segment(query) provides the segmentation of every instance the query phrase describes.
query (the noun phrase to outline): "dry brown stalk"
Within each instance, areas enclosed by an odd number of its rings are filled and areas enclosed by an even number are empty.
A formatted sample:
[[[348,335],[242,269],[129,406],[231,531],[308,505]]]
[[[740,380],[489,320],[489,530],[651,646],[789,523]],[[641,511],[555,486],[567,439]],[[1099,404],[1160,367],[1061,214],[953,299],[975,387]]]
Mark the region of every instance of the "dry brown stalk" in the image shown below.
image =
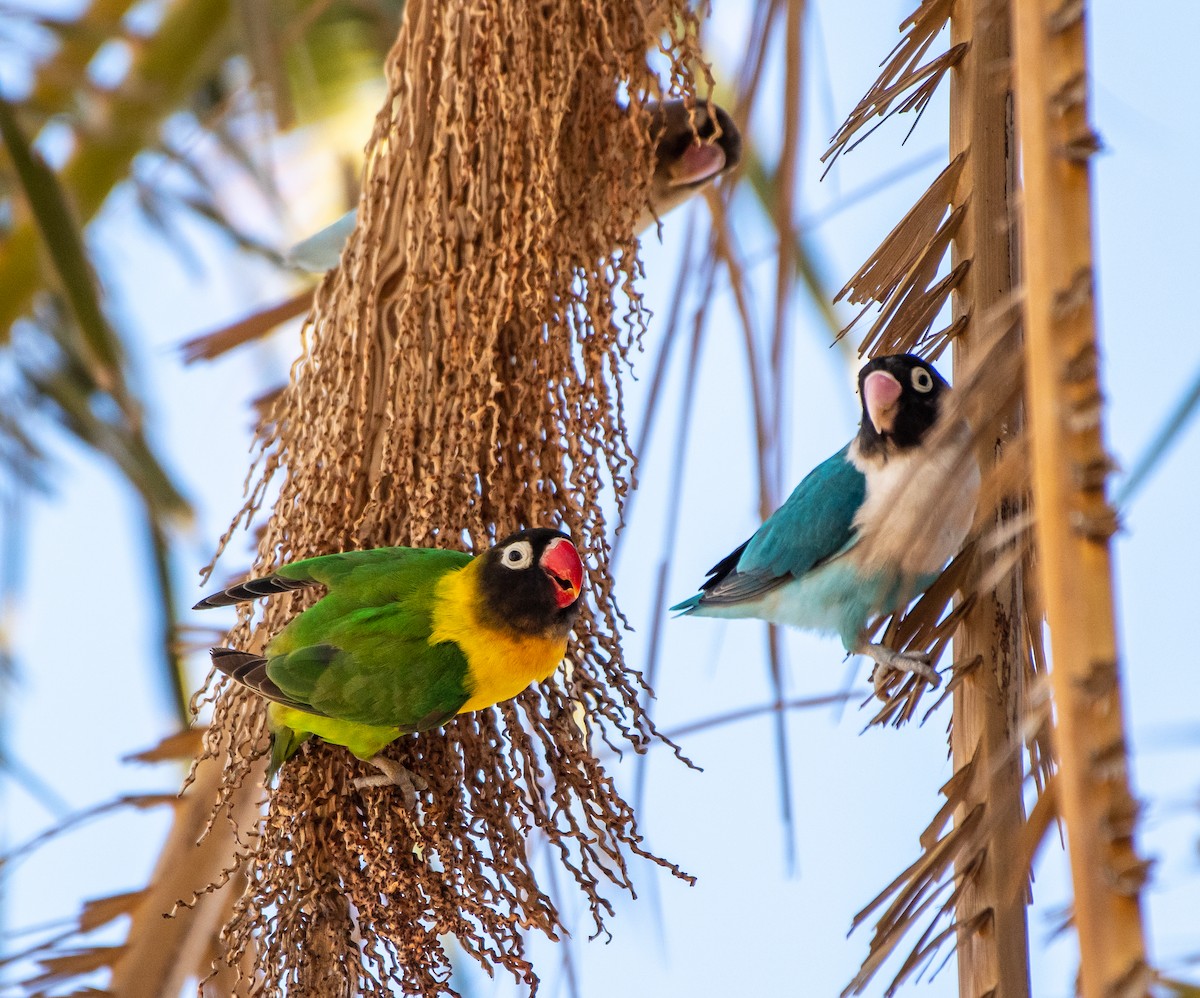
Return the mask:
[[[909,34],[837,138],[831,154],[843,151],[873,114],[886,114],[907,86],[915,88],[899,109],[928,98],[928,83],[952,57],[951,164],[842,292],[854,302],[880,302],[883,311],[861,346],[866,353],[918,348],[934,356],[954,337],[956,395],[970,418],[985,479],[977,526],[981,538],[888,635],[903,647],[929,648],[958,626],[951,683],[955,704],[951,735],[957,773],[943,790],[947,801],[922,837],[923,855],[858,917],[879,912],[868,958],[848,991],[859,992],[911,927],[935,913],[887,991],[921,967],[951,935],[957,936],[960,992],[966,998],[1027,996],[1026,871],[1058,807],[1066,822],[1072,852],[1084,995],[1144,995],[1149,981],[1137,900],[1147,869],[1132,847],[1137,812],[1127,782],[1107,549],[1116,518],[1104,499],[1104,480],[1112,464],[1103,448],[1093,316],[1087,160],[1098,144],[1087,122],[1083,3],[1059,5],[1041,0],[958,0],[943,4],[926,1],[909,22]],[[1053,701],[1062,771],[1055,779],[1048,737],[1051,715],[1038,580],[1044,590],[1054,644]],[[1017,239],[1012,92],[1018,95],[1025,182],[1025,238]],[[923,686],[910,678],[874,720],[897,723],[913,716]],[[1028,773],[1041,792],[1032,826],[1023,821],[1021,742],[1029,753]],[[951,36],[946,55],[921,62],[940,27],[933,15],[950,16]],[[954,292],[952,325],[932,336],[927,332],[951,288]],[[972,594],[932,630],[956,586]],[[932,280],[950,243],[953,265],[941,281]],[[1022,412],[1029,411],[1033,444],[1021,433]],[[1027,282],[1016,287],[1018,246]],[[1030,513],[1030,468],[1038,518]],[[955,890],[943,890],[952,865]],[[953,924],[936,929],[953,911]]]
[[[633,281],[639,273],[633,230],[650,176],[652,153],[644,95],[659,89],[644,60],[658,22],[679,26],[671,48],[676,83],[687,84],[685,64],[699,64],[694,23],[681,0],[650,7],[630,0],[553,0],[535,5],[477,0],[409,0],[400,36],[386,64],[389,93],[368,148],[358,226],[338,268],[322,282],[306,330],[307,349],[264,432],[262,474],[237,522],[250,518],[277,484],[279,494],[261,543],[256,570],[316,553],[389,544],[479,548],[520,525],[562,525],[586,554],[591,598],[571,650],[568,674],[503,705],[393,744],[392,756],[431,784],[421,817],[406,811],[391,790],[353,788],[360,767],[348,753],[312,742],[284,767],[254,849],[243,849],[249,881],[227,930],[231,963],[257,945],[256,978],[240,982],[248,994],[446,993],[449,962],[438,936],[448,934],[486,967],[501,966],[534,988],[538,979],[524,957],[523,933],[536,929],[556,938],[565,932],[554,903],[535,878],[527,842],[540,835],[587,896],[598,932],[610,910],[602,885],[631,888],[626,857],[637,854],[680,872],[643,848],[631,808],[618,795],[591,748],[596,738],[642,749],[657,733],[638,705],[639,676],[624,666],[608,573],[606,499],[624,499],[631,467],[621,404],[621,367],[644,322]],[[233,733],[221,801],[234,800],[262,753],[264,734],[260,705],[243,693],[225,690],[216,702],[212,731]],[[302,604],[273,600],[259,629],[244,619],[229,641],[254,649]],[[619,82],[632,93],[628,112],[615,103]]]
[[[285,300],[258,310],[220,328],[192,337],[179,346],[186,364],[200,360],[211,360],[231,350],[264,336],[278,327],[284,322],[304,314],[311,308],[313,300],[313,289],[305,288]]]
[[[189,978],[195,978],[205,965],[206,948],[229,913],[229,895],[209,891],[193,892],[207,884],[222,885],[236,872],[230,868],[238,828],[248,832],[254,827],[259,808],[259,794],[243,794],[215,832],[204,834],[223,773],[218,760],[209,759],[197,770],[194,781],[176,805],[172,827],[147,887],[138,893],[126,942],[113,964],[109,991],[124,998],[148,998],[179,993]],[[90,930],[81,917],[81,930]]]
[[[960,994],[967,998],[1026,996],[1029,992],[1025,892],[1012,891],[1005,848],[1019,839],[1024,820],[1022,746],[1027,741],[1036,783],[1040,788],[1050,765],[1044,713],[1032,714],[1027,693],[1043,665],[1039,628],[1027,616],[1038,604],[1029,590],[1028,462],[1019,419],[1022,380],[1019,293],[1014,288],[1015,233],[1011,220],[1015,172],[1010,102],[1007,9],[1001,0],[926,1],[901,28],[908,31],[874,86],[838,134],[828,157],[853,147],[871,117],[925,105],[940,76],[951,73],[951,162],[840,293],[854,304],[880,304],[880,314],[859,346],[862,354],[915,351],[934,358],[955,342],[955,404],[972,425],[975,457],[985,474],[975,531],[977,539],[903,618],[891,621],[885,640],[894,647],[928,651],[937,659],[954,636],[955,659],[947,688],[924,716],[953,696],[951,739],[957,774],[943,789],[945,802],[921,839],[923,855],[858,916],[876,915],[869,955],[847,993],[859,993],[909,931],[925,925],[887,990],[928,965],[947,941],[958,945]],[[894,683],[892,699],[878,711],[871,723],[901,724],[915,716],[926,684],[910,676]],[[945,53],[929,57],[928,52],[949,19],[952,34]],[[953,304],[950,324],[934,333],[934,324],[948,299]],[[949,249],[953,255],[944,277],[937,277]]]
[[[1116,515],[1106,500],[1105,479],[1113,464],[1105,448],[1095,322],[1091,244],[1089,155],[1099,146],[1088,120],[1085,4],[1043,0],[1015,0],[1013,12],[1017,113],[1023,153],[1023,270],[1025,277],[1026,372],[1040,576],[1050,630],[1060,811],[1066,825],[1074,892],[1074,919],[1080,943],[1080,989],[1084,998],[1148,995],[1152,976],[1146,960],[1139,896],[1149,867],[1135,852],[1133,835],[1138,809],[1130,790],[1112,597],[1109,539],[1116,527]]]
[[[956,656],[982,659],[955,694],[950,743],[956,771],[971,767],[977,774],[956,805],[955,826],[960,827],[981,808],[985,832],[955,869],[960,891],[956,906],[958,985],[961,998],[1029,998],[1030,986],[1026,892],[1006,890],[1013,846],[1019,841],[1025,818],[1021,732],[1031,668],[1022,620],[1024,578],[1020,559],[1005,561],[1022,540],[1016,537],[1003,546],[980,546],[963,590],[978,594],[955,635]],[[951,19],[951,47],[962,46],[965,53],[951,78],[950,154],[966,161],[951,202],[965,213],[952,247],[954,269],[968,265],[953,301],[953,318],[962,328],[955,342],[955,382],[961,384],[990,344],[1003,337],[1014,354],[1021,349],[1020,333],[1002,320],[1016,283],[1017,234],[1011,220],[1017,177],[1015,135],[1012,128],[1011,59],[1007,3],[1003,0],[957,0]],[[1003,386],[1007,397],[976,396],[975,426],[979,466],[989,473],[1010,453],[1024,450],[1020,434],[1019,370]],[[981,509],[992,531],[1002,531],[1026,507],[1024,479]]]

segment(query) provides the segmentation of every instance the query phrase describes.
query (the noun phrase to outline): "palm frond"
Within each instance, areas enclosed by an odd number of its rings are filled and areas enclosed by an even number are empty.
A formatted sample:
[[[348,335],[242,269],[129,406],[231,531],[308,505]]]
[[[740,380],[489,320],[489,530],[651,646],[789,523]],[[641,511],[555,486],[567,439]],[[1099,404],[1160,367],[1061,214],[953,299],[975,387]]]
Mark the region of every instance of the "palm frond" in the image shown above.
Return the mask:
[[[59,174],[59,182],[79,224],[88,223],[115,186],[128,175],[134,156],[152,143],[159,127],[224,54],[226,20],[229,15],[229,0],[199,0],[172,4],[154,34],[141,40],[132,64],[120,88],[99,94],[93,111],[114,125],[110,130],[80,134],[73,154]],[[19,221],[0,244],[0,284],[7,292],[0,306],[0,344],[7,341],[13,322],[29,310],[41,281],[33,220]]]
[[[211,800],[219,780],[219,766],[202,767],[186,794],[129,794],[70,816],[42,835],[11,851],[1,862],[8,866],[53,839],[68,834],[86,823],[131,807],[141,809],[170,806],[174,813],[172,828],[149,883],[145,888],[87,901],[70,924],[34,945],[0,958],[0,965],[34,961],[40,969],[20,983],[26,994],[35,995],[47,988],[87,980],[95,971],[108,970],[112,976],[109,988],[114,994],[128,994],[133,987],[155,994],[177,993],[187,979],[204,973],[204,958],[232,902],[231,892],[216,895],[214,885],[226,882],[236,871],[227,868],[238,835],[252,832],[258,803],[257,795],[247,794],[243,806],[205,836]],[[139,761],[176,762],[193,759],[202,731],[190,731],[172,736],[136,757]],[[133,921],[124,945],[100,945],[92,941],[98,933],[123,916]]]
[[[884,63],[883,71],[833,137],[829,149],[821,156],[828,173],[840,155],[853,149],[893,114],[915,111],[919,122],[921,114],[942,81],[964,55],[964,45],[955,45],[925,61],[925,57],[949,21],[954,5],[953,0],[923,0],[917,10],[900,25],[903,37]],[[876,118],[880,119],[873,127],[869,123]]]
[[[23,193],[75,320],[62,328],[73,334],[76,330],[82,335],[68,339],[62,344],[68,356],[96,389],[109,395],[128,418],[131,401],[124,377],[125,360],[122,345],[105,318],[97,296],[95,280],[80,233],[58,179],[32,147],[19,127],[13,105],[0,97],[0,132]]]
[[[952,670],[954,778],[943,789],[947,801],[922,838],[923,855],[856,918],[876,917],[870,954],[846,993],[859,993],[908,933],[925,925],[886,992],[933,962],[939,948],[952,940],[958,948],[961,984],[970,992],[1029,993],[1024,887],[1032,858],[1058,806],[1069,827],[1083,819],[1063,788],[1076,736],[1095,745],[1097,731],[1072,733],[1079,695],[1065,686],[1064,672],[1079,675],[1078,645],[1106,647],[1107,554],[1047,547],[1047,538],[1063,538],[1047,525],[1061,515],[1064,450],[1042,463],[1063,398],[1078,395],[1073,441],[1079,445],[1100,420],[1099,391],[1072,387],[1092,384],[1097,364],[1090,326],[1086,173],[1048,169],[1039,96],[1050,61],[1044,50],[1029,58],[1048,33],[1080,43],[1079,19],[1042,17],[1042,4],[956,4],[927,0],[905,24],[909,32],[885,64],[883,73],[837,134],[826,158],[831,162],[866,136],[870,119],[925,106],[950,67],[958,67],[949,165],[841,293],[857,304],[879,303],[882,312],[859,347],[864,353],[916,350],[934,357],[955,341],[956,394],[970,420],[985,481],[976,529],[980,539],[904,619],[892,622],[888,638],[935,651],[956,627],[962,652]],[[1085,977],[1103,974],[1111,994],[1114,951],[1128,955],[1120,988],[1146,979],[1135,906],[1113,901],[1113,883],[1128,875],[1124,892],[1135,897],[1145,872],[1129,845],[1134,812],[1124,806],[1125,782],[1113,782],[1110,814],[1128,815],[1109,840],[1097,841],[1090,823],[1072,853],[1088,852],[1088,866],[1074,859],[1078,901],[1105,911],[1080,930]],[[1064,771],[1052,777],[1040,589],[1068,564],[1091,566],[1095,574],[1069,584],[1094,599],[1095,616],[1048,606],[1056,653],[1054,679]],[[1074,473],[1074,543],[1106,544],[1115,520],[1099,501],[1112,462],[1095,445]],[[1095,145],[1087,125],[1080,44],[1077,72],[1047,97],[1056,110],[1057,154],[1082,165]],[[1009,86],[1021,89],[1022,150],[1028,184],[1022,207],[1032,232],[1019,232],[1013,223],[1017,169]],[[1087,618],[1096,628],[1075,640],[1072,662],[1057,663],[1060,631]],[[1022,747],[1029,751],[1029,775],[1040,793],[1033,825],[1024,819]],[[916,686],[881,709],[876,721],[903,720],[915,712]],[[1102,711],[1124,773],[1119,703]],[[1029,322],[1047,323],[1061,327],[1056,338],[1023,342]],[[1081,263],[1069,274],[1062,259],[1062,231],[1074,222],[1072,253]],[[1078,352],[1049,361],[1046,343],[1063,353],[1065,330],[1073,330]],[[953,294],[953,320],[937,334],[929,331]],[[1092,673],[1104,671],[1104,695],[1112,696],[1117,679],[1093,656]],[[949,18],[951,42],[942,54],[928,55]],[[1054,250],[1045,239],[1043,213],[1057,215]],[[1108,891],[1094,882],[1101,855],[1109,865]],[[1027,283],[1017,288],[1014,261],[1020,246]],[[1046,273],[1057,272],[1056,295],[1047,302]],[[1031,468],[1040,508],[1030,516]],[[968,594],[948,613],[949,600],[958,588]],[[955,254],[947,273],[938,277],[951,246]],[[1027,404],[1034,414],[1032,432],[1024,428]],[[1095,523],[1080,520],[1086,508],[1096,508]],[[1070,219],[1060,211],[1065,203],[1078,210]],[[1081,182],[1070,194],[1053,186]],[[1030,568],[1037,536],[1037,569]]]
[[[958,286],[967,268],[961,263],[942,279],[935,277],[964,217],[964,208],[948,211],[966,158],[959,155],[941,173],[838,294],[836,300],[846,299],[850,303],[865,307],[842,333],[848,332],[866,312],[869,304],[878,303],[881,313],[858,346],[859,356],[896,352],[920,352],[935,360],[948,341],[961,331],[962,323],[946,328],[931,338],[927,335],[953,290]]]
[[[1020,695],[1035,660],[1023,628],[1016,639],[991,633],[997,599],[1019,608],[1020,579],[1013,574],[1022,561],[1027,534],[1015,534],[1001,554],[993,543],[977,544],[962,553],[914,607],[890,621],[884,640],[891,646],[926,652],[936,661],[955,636],[950,680],[925,717],[950,697],[955,702],[951,738],[957,774],[942,790],[947,800],[921,839],[923,855],[857,916],[856,925],[873,916],[876,922],[867,958],[846,993],[860,993],[911,932],[916,936],[886,992],[890,996],[906,978],[930,969],[947,942],[958,946],[960,977],[981,993],[995,986],[996,949],[1004,948],[1003,986],[1020,995],[1025,953],[1023,900],[1001,906],[988,892],[1001,841],[1024,818],[1020,790],[1021,741],[1003,727],[1008,711],[1024,712]],[[952,159],[837,296],[862,307],[849,330],[877,303],[880,313],[859,343],[859,355],[914,351],[934,360],[955,342],[956,403],[976,430],[981,468],[990,469],[995,447],[1021,451],[1011,420],[994,429],[1019,399],[1019,341],[1014,339],[1015,323],[986,296],[1011,285],[1011,275],[985,272],[990,262],[1009,259],[992,249],[997,237],[1007,243],[1009,229],[996,231],[994,211],[1006,212],[1008,203],[977,186],[1008,180],[1003,146],[997,159],[982,141],[952,140]],[[959,101],[974,100],[977,66],[993,72],[1003,53],[995,45],[998,11],[976,17],[975,5],[926,0],[901,27],[905,34],[873,86],[850,114],[823,158],[831,165],[891,114],[912,110],[919,115],[951,68],[959,69]],[[888,698],[871,722],[899,724],[915,717],[926,684],[914,676],[891,681]],[[976,533],[1006,528],[1008,505],[980,506]],[[1026,482],[985,483],[985,496],[1022,496]],[[981,565],[999,556],[1005,565],[980,588]],[[953,24],[951,43],[941,52],[930,55],[948,22]],[[933,331],[952,295],[955,305],[950,324]],[[983,942],[977,930],[986,923],[994,928]],[[962,106],[955,120],[975,122]],[[1016,699],[1003,702],[992,683]],[[956,255],[948,269],[944,261],[953,246]],[[1004,94],[993,87],[988,99]],[[959,460],[976,460],[968,451]]]

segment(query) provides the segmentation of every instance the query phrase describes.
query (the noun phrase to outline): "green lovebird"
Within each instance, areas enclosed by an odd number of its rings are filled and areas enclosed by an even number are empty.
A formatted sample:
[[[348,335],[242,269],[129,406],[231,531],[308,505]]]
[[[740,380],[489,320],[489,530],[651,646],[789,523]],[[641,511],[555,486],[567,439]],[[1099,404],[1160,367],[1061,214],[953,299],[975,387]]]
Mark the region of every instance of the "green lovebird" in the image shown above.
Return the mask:
[[[518,531],[477,557],[451,550],[389,547],[315,557],[285,565],[269,576],[248,581],[201,600],[194,609],[219,607],[316,585],[326,586],[327,594],[274,635],[262,656],[225,647],[211,649],[215,667],[270,701],[271,776],[311,734],[346,748],[384,774],[355,781],[361,786],[394,783],[413,795],[414,775],[379,753],[399,736],[440,726],[458,714],[494,705],[551,676],[564,657],[568,635],[577,615],[585,568],[575,547],[563,533],[539,528]]]

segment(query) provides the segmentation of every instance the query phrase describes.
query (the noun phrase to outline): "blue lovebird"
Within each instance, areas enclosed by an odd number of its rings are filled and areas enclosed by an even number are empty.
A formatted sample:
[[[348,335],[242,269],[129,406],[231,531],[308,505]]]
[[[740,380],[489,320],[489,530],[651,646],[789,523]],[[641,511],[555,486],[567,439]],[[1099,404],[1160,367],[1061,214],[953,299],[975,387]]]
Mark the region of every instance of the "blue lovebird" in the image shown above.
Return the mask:
[[[754,618],[840,636],[847,652],[866,655],[876,663],[873,679],[878,693],[890,670],[916,673],[936,685],[940,679],[926,655],[904,654],[867,640],[866,625],[874,618],[903,608],[930,586],[961,547],[974,518],[980,475],[970,448],[970,427],[950,411],[951,388],[931,365],[911,354],[873,358],[858,374],[862,414],[858,436],[808,474],[788,498],[749,539],[710,570],[701,592],[671,608],[684,614],[729,618]]]
[[[649,103],[656,161],[646,204],[635,229],[638,233],[655,224],[659,218],[737,166],[741,160],[741,138],[738,129],[726,111],[718,106],[698,103],[690,109],[682,99]],[[297,269],[318,273],[326,271],[337,265],[346,243],[356,224],[356,210],[352,210],[324,229],[294,246],[287,255],[286,262]]]

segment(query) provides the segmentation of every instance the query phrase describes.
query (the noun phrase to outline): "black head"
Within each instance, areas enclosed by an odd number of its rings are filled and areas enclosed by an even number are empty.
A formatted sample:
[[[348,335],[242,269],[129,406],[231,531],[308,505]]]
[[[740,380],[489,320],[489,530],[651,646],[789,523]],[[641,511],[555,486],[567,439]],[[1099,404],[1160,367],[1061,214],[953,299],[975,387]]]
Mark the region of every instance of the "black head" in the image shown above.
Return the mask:
[[[481,580],[483,607],[492,617],[492,623],[502,624],[530,634],[567,633],[577,615],[584,576],[584,567],[575,547],[565,534],[545,528],[535,528],[516,532],[502,540],[482,555]]]
[[[689,114],[688,104],[679,98],[662,102],[653,108],[651,130],[656,142],[656,155],[660,170],[665,169],[669,172],[668,187],[694,188],[705,184],[715,176],[730,171],[740,163],[742,155],[742,142],[740,132],[727,112],[716,104],[697,101]]]
[[[929,363],[911,354],[899,354],[874,358],[859,371],[859,392],[862,405],[862,418],[857,439],[859,453],[865,457],[888,455],[919,446],[936,421],[943,401],[950,386]]]

